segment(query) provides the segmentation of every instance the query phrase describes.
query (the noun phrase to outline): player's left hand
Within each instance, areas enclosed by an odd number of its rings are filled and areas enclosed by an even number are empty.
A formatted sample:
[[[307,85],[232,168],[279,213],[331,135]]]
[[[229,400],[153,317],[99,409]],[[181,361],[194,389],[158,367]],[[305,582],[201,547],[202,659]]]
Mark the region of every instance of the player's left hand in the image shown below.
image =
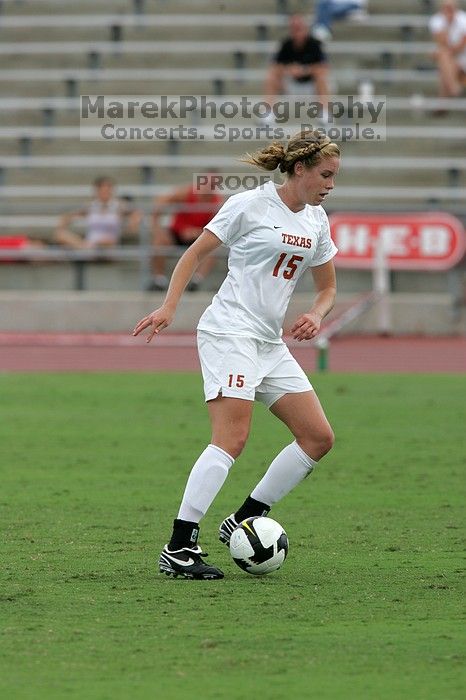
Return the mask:
[[[322,319],[318,313],[314,312],[310,312],[300,316],[291,328],[291,332],[294,339],[300,341],[305,340],[309,340],[315,337],[319,331]]]

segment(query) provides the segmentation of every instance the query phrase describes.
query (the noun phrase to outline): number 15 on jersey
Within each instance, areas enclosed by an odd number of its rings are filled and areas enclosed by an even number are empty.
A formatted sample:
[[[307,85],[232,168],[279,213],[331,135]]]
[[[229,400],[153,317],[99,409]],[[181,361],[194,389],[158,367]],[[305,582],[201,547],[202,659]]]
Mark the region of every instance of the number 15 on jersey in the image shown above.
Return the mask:
[[[288,253],[284,252],[281,253],[275,266],[273,270],[273,276],[278,277],[281,271],[283,277],[288,280],[292,279],[298,268],[296,263],[301,261],[304,259],[303,256],[291,254],[288,261],[285,265],[286,258],[288,257]]]

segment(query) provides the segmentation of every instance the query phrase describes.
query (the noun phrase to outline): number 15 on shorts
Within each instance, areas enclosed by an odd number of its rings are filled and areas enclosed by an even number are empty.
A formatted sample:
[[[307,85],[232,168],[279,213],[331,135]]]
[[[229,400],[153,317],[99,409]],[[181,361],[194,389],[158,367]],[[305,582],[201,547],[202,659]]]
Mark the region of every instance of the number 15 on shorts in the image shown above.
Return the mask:
[[[245,375],[237,374],[238,375],[230,374],[228,376],[228,387],[235,387],[240,388],[244,387],[244,385]]]

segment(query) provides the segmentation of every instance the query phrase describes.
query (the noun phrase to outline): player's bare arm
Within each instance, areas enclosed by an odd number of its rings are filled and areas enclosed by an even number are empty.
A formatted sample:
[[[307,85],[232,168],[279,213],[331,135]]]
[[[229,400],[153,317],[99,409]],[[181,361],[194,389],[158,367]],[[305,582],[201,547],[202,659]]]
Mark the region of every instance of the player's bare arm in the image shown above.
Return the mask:
[[[312,273],[317,294],[311,309],[306,313],[301,315],[292,326],[291,331],[293,338],[299,341],[312,339],[319,332],[322,320],[332,309],[335,301],[336,291],[336,278],[334,265],[332,260],[328,262],[313,268]]]
[[[204,229],[203,233],[185,252],[179,260],[173,272],[168,290],[163,305],[139,321],[133,332],[133,336],[137,336],[147,328],[151,329],[145,342],[150,342],[160,331],[169,326],[173,319],[180,299],[184,290],[200,263],[212,252],[221,245],[221,241],[210,230]]]

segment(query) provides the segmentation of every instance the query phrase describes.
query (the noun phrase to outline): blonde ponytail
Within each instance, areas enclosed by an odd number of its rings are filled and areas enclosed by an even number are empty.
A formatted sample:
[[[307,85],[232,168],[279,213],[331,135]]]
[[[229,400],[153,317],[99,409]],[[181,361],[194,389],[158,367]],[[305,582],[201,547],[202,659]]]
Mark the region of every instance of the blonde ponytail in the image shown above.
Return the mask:
[[[310,168],[315,166],[325,157],[340,157],[340,150],[337,144],[333,142],[319,131],[302,131],[292,137],[285,146],[276,140],[266,147],[251,154],[247,153],[239,160],[270,172],[278,167],[281,172],[292,176],[294,171],[294,164],[298,161],[302,162],[305,166]]]

